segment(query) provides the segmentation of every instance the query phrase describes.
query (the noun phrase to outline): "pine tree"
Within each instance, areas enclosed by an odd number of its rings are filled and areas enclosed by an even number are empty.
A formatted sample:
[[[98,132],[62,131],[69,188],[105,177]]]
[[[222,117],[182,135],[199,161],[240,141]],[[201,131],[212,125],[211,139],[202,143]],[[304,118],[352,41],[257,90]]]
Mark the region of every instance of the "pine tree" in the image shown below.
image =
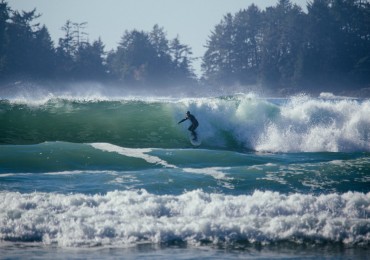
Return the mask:
[[[233,59],[235,58],[234,53],[234,34],[233,17],[229,12],[223,19],[215,28],[208,40],[206,45],[207,49],[205,54],[203,58],[202,69],[203,70],[205,79],[212,84],[230,84],[233,80]]]
[[[7,22],[10,16],[9,14],[10,12],[10,8],[9,8],[7,3],[3,0],[1,0],[0,5],[0,77],[4,77],[6,73],[7,67],[7,49],[9,45],[9,39],[7,33],[8,22]]]

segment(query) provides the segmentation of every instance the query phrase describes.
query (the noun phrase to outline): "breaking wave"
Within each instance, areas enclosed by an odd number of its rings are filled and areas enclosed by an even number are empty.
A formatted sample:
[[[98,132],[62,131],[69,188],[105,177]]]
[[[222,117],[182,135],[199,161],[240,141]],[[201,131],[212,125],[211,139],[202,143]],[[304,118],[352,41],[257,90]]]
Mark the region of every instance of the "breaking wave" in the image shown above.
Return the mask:
[[[206,193],[201,190],[195,190],[179,195],[154,195],[142,190],[135,191],[116,191],[101,195],[96,195],[40,193],[22,194],[15,192],[0,192],[0,239],[5,241],[24,242],[34,241],[61,246],[118,246],[142,243],[170,243],[174,241],[181,241],[196,245],[207,243],[215,244],[222,243],[230,244],[237,243],[260,243],[264,244],[280,242],[305,243],[342,243],[352,245],[370,245],[370,193],[349,192],[344,194],[310,195],[297,194],[285,195],[269,191],[256,191],[250,195],[235,196],[211,193]]]
[[[201,125],[198,129],[202,138],[202,146],[207,148],[277,152],[317,152],[321,151],[342,152],[370,151],[370,101],[345,98],[315,98],[304,96],[299,96],[288,99],[265,99],[252,94],[231,96],[198,98],[143,98],[109,99],[47,99],[35,104],[24,100],[1,100],[0,105],[0,144],[20,144],[41,143],[47,141],[64,141],[78,143],[104,142],[126,147],[145,148],[181,148],[188,144],[187,122],[177,126],[178,121],[184,117],[185,111],[190,110],[198,119]]]

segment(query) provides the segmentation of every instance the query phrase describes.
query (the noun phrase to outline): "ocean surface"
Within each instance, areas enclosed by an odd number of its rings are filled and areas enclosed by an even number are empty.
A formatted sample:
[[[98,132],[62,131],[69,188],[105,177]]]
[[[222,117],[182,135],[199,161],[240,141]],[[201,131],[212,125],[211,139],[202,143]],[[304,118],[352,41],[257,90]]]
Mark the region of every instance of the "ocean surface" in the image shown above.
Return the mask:
[[[338,97],[329,94],[313,97],[302,95],[284,99],[260,97],[254,94],[233,94],[235,95],[196,98],[126,97],[111,97],[45,96],[41,98],[19,97],[3,97],[0,101],[0,259],[85,259],[249,259],[369,259],[370,251],[370,100]],[[192,146],[189,140],[188,121],[177,125],[189,109],[201,123],[197,130],[202,142],[199,147]]]

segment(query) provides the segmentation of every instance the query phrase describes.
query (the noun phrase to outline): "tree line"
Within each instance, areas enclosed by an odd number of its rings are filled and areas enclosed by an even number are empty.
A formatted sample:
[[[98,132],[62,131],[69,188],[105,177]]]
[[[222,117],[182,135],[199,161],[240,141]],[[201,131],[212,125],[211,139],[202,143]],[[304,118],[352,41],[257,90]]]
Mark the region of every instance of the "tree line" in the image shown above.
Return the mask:
[[[206,52],[203,59],[203,70],[207,81],[220,84],[254,84],[258,83],[271,86],[297,88],[302,87],[306,89],[321,86],[338,89],[350,86],[357,87],[369,86],[370,82],[370,6],[369,1],[353,0],[314,0],[308,2],[306,14],[299,6],[293,4],[288,0],[279,0],[276,6],[267,8],[262,12],[255,4],[234,14],[227,14],[215,28],[208,40]]]
[[[125,31],[117,48],[109,52],[104,51],[105,46],[101,39],[90,42],[85,31],[87,23],[76,23],[68,20],[61,29],[65,36],[60,38],[56,47],[46,27],[35,21],[40,17],[35,10],[18,12],[11,9],[6,1],[1,0],[0,5],[0,79],[20,79],[74,81],[96,80],[101,81],[115,81],[126,84],[135,85],[168,85],[174,82],[180,82],[184,84],[194,84],[196,77],[191,66],[192,56],[191,47],[181,43],[178,37],[169,41],[164,30],[156,24],[150,32],[134,30]]]
[[[349,86],[356,88],[370,86],[370,4],[368,0],[313,0],[308,2],[306,12],[289,0],[279,0],[275,6],[261,10],[254,4],[233,14],[226,14],[211,32],[206,44],[206,51],[202,59],[202,74],[200,78],[196,77],[192,64],[193,59],[191,48],[187,45],[180,42],[179,37],[169,40],[164,29],[155,24],[150,32],[135,30],[125,31],[116,49],[106,52],[104,44],[101,39],[90,41],[86,32],[86,24],[67,21],[62,28],[64,35],[55,45],[46,26],[38,24],[36,10],[19,12],[11,9],[5,0],[0,0],[0,78],[5,79],[23,78],[78,81],[87,80],[110,81],[133,85],[169,85],[176,83],[186,84],[231,85],[259,85],[277,88],[305,89],[323,86],[337,88]]]

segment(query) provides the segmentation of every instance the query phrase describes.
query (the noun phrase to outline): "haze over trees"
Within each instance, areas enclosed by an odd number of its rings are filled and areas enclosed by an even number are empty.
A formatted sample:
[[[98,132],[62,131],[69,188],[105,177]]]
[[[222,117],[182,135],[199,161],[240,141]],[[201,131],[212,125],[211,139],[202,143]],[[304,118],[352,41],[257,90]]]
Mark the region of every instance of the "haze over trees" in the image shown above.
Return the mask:
[[[65,35],[54,44],[46,26],[37,22],[38,15],[36,9],[29,11],[16,11],[11,9],[5,0],[0,0],[0,77],[1,81],[22,80],[92,81],[108,81],[123,85],[152,86],[191,85],[206,84],[212,86],[254,85],[270,87],[277,92],[283,89],[291,91],[314,90],[321,88],[332,91],[349,89],[354,90],[370,87],[370,0],[313,0],[308,2],[306,12],[288,0],[279,0],[276,5],[262,10],[253,4],[234,14],[226,14],[214,28],[210,28],[210,34],[206,43],[206,51],[202,60],[202,74],[198,79],[192,66],[193,59],[191,49],[188,45],[181,43],[179,37],[168,39],[164,28],[154,25],[151,31],[128,30],[123,33],[121,40],[116,49],[107,52],[101,39],[91,41],[86,32],[87,23],[67,21],[61,28]]]
[[[195,75],[192,70],[190,57],[191,53],[191,49],[186,45],[181,44],[178,38],[169,41],[163,28],[155,25],[150,33],[134,30],[125,32],[117,49],[109,53],[107,59],[107,65],[111,77],[119,81],[133,84],[156,85],[169,85],[179,81],[183,84],[195,84]]]
[[[310,1],[307,6],[307,13],[304,13],[300,7],[292,4],[289,0],[280,0],[277,5],[262,11],[253,5],[234,14],[227,14],[215,28],[207,41],[207,50],[204,56],[203,69],[206,80],[215,84],[239,84],[244,85],[260,83],[274,87],[309,88],[315,86],[323,86],[337,88],[370,86],[370,1],[348,0],[318,0]]]
[[[57,45],[55,46],[46,27],[36,22],[39,16],[35,10],[18,12],[11,10],[6,2],[2,0],[0,4],[0,79],[20,79],[72,81],[115,81],[122,84],[139,85],[168,85],[178,81],[184,84],[196,84],[196,77],[191,66],[191,48],[180,42],[179,37],[168,41],[164,29],[155,24],[152,31],[148,32],[134,30],[125,32],[117,49],[106,54],[104,44],[101,39],[90,42],[85,30],[87,23],[76,23],[68,20],[61,28],[64,33],[64,37],[60,38]]]

